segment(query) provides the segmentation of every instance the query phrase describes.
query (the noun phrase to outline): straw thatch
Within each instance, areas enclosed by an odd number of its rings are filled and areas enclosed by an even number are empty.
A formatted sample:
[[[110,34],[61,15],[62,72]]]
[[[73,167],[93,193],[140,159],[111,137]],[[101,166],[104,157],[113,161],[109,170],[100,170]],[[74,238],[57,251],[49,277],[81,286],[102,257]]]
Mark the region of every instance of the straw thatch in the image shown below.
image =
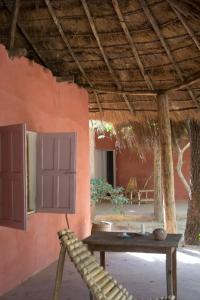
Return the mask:
[[[0,0],[0,42],[7,46],[8,50],[23,48],[27,49],[27,56],[49,68],[59,81],[72,81],[88,89],[89,93],[89,110],[91,119],[102,119],[116,123],[148,121],[157,118],[157,112],[156,95],[160,92],[164,93],[172,88],[195,79],[194,83],[172,91],[168,93],[171,119],[178,121],[190,118],[199,118],[200,94],[200,43],[200,0],[68,0],[20,0],[19,13],[11,0]],[[15,31],[15,22],[17,26]]]
[[[90,123],[91,129],[95,131],[98,138],[103,138],[108,137],[115,140],[115,147],[120,151],[126,148],[128,148],[135,151],[139,154],[140,158],[145,159],[146,154],[145,153],[150,151],[153,149],[159,138],[159,127],[157,122],[153,120],[151,120],[144,122],[129,122],[129,124],[125,123],[119,123],[114,126],[110,124],[104,122],[94,121]],[[179,143],[184,144],[188,141],[189,137],[189,122],[185,121],[181,121],[177,122],[171,121],[171,129],[172,145],[175,151],[176,150]]]

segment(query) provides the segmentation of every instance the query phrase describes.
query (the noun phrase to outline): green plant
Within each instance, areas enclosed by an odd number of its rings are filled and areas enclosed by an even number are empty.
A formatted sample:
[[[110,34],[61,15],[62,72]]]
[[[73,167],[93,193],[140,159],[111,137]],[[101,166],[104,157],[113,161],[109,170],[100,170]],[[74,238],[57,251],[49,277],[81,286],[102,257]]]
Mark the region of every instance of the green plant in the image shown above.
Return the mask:
[[[113,188],[111,184],[107,183],[104,179],[100,178],[96,179],[91,179],[91,200],[95,203],[96,203],[103,200],[108,198],[109,197],[112,204],[114,205],[115,209],[120,209],[121,214],[122,212],[123,205],[128,203],[128,198],[124,196],[124,189],[123,187],[119,187]]]

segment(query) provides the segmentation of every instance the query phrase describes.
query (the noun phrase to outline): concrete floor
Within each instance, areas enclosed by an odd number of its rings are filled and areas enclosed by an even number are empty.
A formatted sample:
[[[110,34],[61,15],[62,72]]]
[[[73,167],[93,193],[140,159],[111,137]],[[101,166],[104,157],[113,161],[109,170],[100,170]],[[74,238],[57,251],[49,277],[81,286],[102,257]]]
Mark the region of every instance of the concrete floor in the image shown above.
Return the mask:
[[[165,255],[134,253],[106,253],[106,260],[107,264],[106,267],[114,277],[128,289],[131,293],[135,295],[138,300],[149,300],[157,297],[166,295],[165,268]],[[178,300],[200,300],[200,247],[187,248],[179,248],[177,257],[178,279]],[[4,296],[0,298],[2,300],[48,300],[52,299],[52,294],[54,285],[56,270],[56,263],[53,264],[41,272],[24,282],[16,288]],[[60,300],[85,300],[89,299],[88,291],[80,276],[67,257],[64,271],[64,275],[62,288],[62,292]],[[151,231],[156,228],[159,224],[152,221],[146,221],[140,219],[137,221],[128,221],[113,222],[113,230],[120,230],[125,231],[132,230],[136,231],[140,230],[141,222],[145,224],[146,231]],[[178,232],[183,232],[185,225],[187,207],[187,203],[179,203],[177,206]],[[133,215],[137,215],[152,214],[153,210],[153,205],[149,204],[139,206],[135,205],[127,206],[127,211]],[[105,206],[99,208],[99,216],[105,211]]]
[[[131,293],[135,295],[138,300],[149,300],[166,294],[165,271],[165,259],[164,255],[131,253],[108,253],[106,257],[106,267],[114,277],[128,289]],[[178,275],[178,300],[200,300],[200,286],[199,282],[200,274],[200,252],[196,250],[190,250],[183,248],[178,251],[177,259]],[[56,262],[38,274],[34,276],[4,296],[0,298],[2,300],[48,300],[52,299],[52,293],[54,285],[56,270]],[[88,291],[80,276],[67,257],[64,271],[64,275],[62,288],[62,292],[60,300],[85,300],[89,299]]]

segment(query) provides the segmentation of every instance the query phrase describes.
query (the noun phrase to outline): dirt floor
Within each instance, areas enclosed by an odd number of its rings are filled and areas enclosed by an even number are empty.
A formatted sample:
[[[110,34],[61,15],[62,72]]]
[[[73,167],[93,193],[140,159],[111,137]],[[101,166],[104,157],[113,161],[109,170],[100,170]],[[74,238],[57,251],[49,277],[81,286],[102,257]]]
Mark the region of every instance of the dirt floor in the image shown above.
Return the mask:
[[[95,211],[95,216],[94,221],[108,221],[112,222],[112,229],[113,231],[117,230],[122,231],[132,231],[139,232],[141,229],[141,224],[144,224],[146,232],[152,232],[156,228],[165,226],[161,223],[154,221],[154,208],[152,203],[148,204],[140,204],[142,205],[134,204],[129,204],[124,206],[122,210],[118,208],[113,207],[110,203],[104,203],[96,204]],[[177,233],[181,233],[184,234],[185,227],[187,214],[187,206],[188,206],[187,202],[176,202],[177,228]]]

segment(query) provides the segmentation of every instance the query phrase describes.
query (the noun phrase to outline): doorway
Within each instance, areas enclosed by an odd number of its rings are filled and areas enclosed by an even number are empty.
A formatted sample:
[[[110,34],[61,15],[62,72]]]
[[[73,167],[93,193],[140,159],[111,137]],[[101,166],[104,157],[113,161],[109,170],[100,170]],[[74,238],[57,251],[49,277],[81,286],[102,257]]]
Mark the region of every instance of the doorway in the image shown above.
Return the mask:
[[[95,157],[94,161],[95,165],[95,178],[103,178],[110,184],[114,187],[116,187],[116,155],[115,150],[99,150],[95,149]]]

